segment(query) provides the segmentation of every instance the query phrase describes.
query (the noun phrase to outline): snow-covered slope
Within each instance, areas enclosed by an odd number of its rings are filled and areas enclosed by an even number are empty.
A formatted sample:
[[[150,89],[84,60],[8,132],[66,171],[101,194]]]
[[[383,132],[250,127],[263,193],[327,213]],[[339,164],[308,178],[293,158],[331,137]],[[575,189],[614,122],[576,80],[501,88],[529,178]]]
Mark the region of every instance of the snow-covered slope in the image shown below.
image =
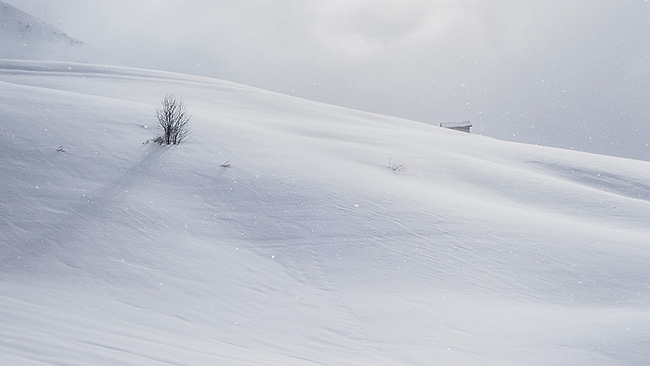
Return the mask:
[[[320,104],[218,80],[143,70],[45,62],[0,61],[0,358],[5,365],[640,365],[650,358],[650,163],[498,141],[413,122]],[[154,107],[167,92],[183,98],[193,116],[191,139],[176,148],[145,143],[157,135]],[[219,167],[228,160],[232,168]]]
[[[80,61],[87,57],[88,52],[82,42],[69,36],[59,29],[48,24],[31,15],[24,12],[0,0],[0,58],[25,59],[51,59],[71,61]]]

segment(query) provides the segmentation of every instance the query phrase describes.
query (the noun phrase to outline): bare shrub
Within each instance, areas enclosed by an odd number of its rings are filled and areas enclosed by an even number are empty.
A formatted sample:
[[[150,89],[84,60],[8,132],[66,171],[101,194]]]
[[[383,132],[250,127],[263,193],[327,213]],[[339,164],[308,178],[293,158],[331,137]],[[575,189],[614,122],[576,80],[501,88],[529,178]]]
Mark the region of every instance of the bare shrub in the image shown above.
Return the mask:
[[[168,94],[163,98],[159,107],[154,111],[159,123],[163,130],[163,134],[153,139],[153,141],[160,144],[173,145],[179,144],[186,139],[189,133],[189,126],[190,116],[187,111],[187,109],[183,102],[172,95]]]
[[[406,168],[403,164],[393,161],[389,161],[388,166],[388,168],[394,172],[403,172],[407,169]]]

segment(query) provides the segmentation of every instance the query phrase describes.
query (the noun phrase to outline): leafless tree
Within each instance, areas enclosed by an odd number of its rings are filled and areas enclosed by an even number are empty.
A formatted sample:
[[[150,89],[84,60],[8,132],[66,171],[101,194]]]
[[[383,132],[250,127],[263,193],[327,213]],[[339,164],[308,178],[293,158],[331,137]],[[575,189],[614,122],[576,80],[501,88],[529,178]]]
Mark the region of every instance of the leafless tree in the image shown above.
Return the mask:
[[[163,135],[159,136],[154,139],[154,142],[161,144],[172,145],[180,144],[189,135],[189,126],[190,116],[187,111],[187,109],[183,102],[172,95],[168,94],[163,98],[159,107],[155,109],[155,114],[163,131]]]

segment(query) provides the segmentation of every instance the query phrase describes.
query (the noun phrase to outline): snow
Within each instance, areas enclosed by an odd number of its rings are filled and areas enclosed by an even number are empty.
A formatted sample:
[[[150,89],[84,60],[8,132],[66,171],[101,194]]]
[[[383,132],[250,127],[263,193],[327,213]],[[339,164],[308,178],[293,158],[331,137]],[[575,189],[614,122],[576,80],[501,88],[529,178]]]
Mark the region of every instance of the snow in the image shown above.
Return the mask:
[[[79,61],[88,60],[91,55],[91,51],[85,47],[84,43],[76,39],[70,37],[61,30],[0,0],[0,45],[0,58],[23,59],[53,59],[71,61]]]
[[[326,105],[219,80],[157,71],[70,63],[1,60],[0,71],[0,360],[6,365],[432,365],[549,365],[638,365],[650,358],[650,225],[650,163],[502,141],[405,120]],[[182,98],[192,115],[190,140],[176,147],[163,147],[147,142],[158,134],[153,110],[167,92]],[[395,161],[405,168],[398,171],[388,168]]]

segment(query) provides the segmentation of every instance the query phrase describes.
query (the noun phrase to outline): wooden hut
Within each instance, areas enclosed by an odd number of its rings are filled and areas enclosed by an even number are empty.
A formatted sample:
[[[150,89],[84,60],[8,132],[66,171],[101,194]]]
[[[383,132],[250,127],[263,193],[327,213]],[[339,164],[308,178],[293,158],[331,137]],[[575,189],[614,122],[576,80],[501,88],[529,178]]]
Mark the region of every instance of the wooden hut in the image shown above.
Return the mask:
[[[446,128],[463,132],[470,133],[470,129],[472,125],[470,121],[464,121],[460,122],[448,122],[440,123],[440,127]]]

